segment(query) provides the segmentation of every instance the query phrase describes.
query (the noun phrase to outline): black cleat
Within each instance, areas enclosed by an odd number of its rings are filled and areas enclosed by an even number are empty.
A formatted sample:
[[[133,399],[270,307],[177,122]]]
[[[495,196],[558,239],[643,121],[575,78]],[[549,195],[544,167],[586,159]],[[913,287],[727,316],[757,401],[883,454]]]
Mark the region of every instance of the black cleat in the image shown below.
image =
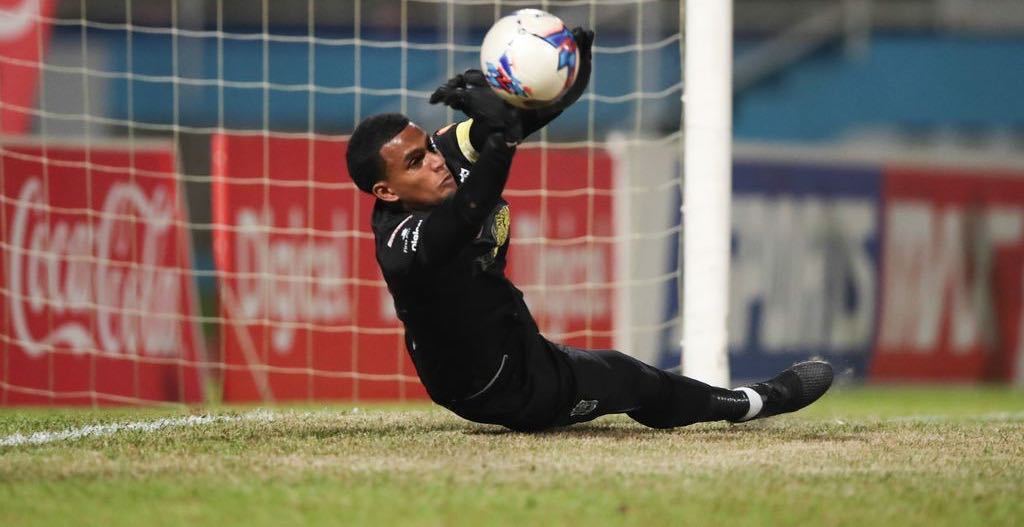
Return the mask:
[[[760,409],[755,401],[751,401],[751,408],[747,415],[735,422],[739,422],[793,412],[808,406],[827,392],[833,382],[833,370],[828,362],[814,360],[795,364],[770,380],[738,388],[748,394],[748,398],[752,396],[748,389],[761,396],[762,404]]]

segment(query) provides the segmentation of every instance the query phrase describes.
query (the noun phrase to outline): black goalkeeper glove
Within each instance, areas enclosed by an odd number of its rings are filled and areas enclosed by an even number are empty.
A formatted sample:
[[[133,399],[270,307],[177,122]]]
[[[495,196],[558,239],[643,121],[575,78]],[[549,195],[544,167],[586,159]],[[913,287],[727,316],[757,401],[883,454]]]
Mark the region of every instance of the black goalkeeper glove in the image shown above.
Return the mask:
[[[592,70],[592,50],[595,34],[593,30],[586,30],[581,27],[577,27],[571,30],[573,38],[576,43],[579,55],[578,71],[574,83],[566,93],[553,105],[524,113],[523,118],[524,138],[545,126],[580,98],[588,86]]]
[[[477,149],[481,148],[489,135],[500,133],[507,144],[518,144],[523,138],[522,111],[508,104],[490,88],[482,72],[471,69],[454,77],[434,91],[429,100],[430,104],[442,103],[456,110],[460,110],[475,121],[471,131],[470,140]]]
[[[587,30],[580,27],[576,27],[571,31],[579,52],[579,69],[576,80],[573,85],[559,103],[563,109],[576,102],[587,88],[592,72],[592,48],[596,33],[592,30]]]

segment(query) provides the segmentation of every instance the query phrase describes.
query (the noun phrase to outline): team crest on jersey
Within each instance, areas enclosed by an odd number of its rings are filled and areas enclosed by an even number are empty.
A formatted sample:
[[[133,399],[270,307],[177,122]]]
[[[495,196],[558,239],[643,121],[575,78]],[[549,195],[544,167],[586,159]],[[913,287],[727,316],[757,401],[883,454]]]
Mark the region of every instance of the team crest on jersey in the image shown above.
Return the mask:
[[[492,225],[492,235],[495,241],[495,247],[492,253],[492,257],[496,257],[500,249],[508,240],[510,225],[510,210],[508,205],[504,205],[495,215],[494,221]]]
[[[482,245],[486,244],[489,249],[475,258],[480,270],[486,270],[492,267],[497,260],[501,248],[506,245],[509,239],[510,227],[510,207],[505,203],[501,203],[492,214],[489,228],[484,226],[477,235],[476,243]]]

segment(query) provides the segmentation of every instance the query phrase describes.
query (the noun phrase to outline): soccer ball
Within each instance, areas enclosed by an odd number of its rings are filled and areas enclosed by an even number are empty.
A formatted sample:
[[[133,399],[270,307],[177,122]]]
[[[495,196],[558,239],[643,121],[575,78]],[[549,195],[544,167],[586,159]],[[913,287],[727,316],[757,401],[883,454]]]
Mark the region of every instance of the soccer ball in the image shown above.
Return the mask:
[[[578,57],[577,44],[560,18],[541,10],[524,8],[498,20],[487,33],[481,46],[481,67],[490,85],[503,99],[520,108],[537,108],[549,105],[560,98],[572,85],[576,78]]]

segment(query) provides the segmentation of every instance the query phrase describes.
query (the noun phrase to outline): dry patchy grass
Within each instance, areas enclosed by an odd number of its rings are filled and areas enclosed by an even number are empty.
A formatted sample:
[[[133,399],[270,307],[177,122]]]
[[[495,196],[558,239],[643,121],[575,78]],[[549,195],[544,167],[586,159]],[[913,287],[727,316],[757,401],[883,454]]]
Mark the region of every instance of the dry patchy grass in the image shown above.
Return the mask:
[[[852,392],[805,414],[740,425],[711,424],[654,432],[619,416],[541,434],[525,434],[469,423],[438,409],[277,409],[253,418],[241,410],[215,409],[217,415],[244,415],[248,418],[193,427],[169,427],[154,432],[124,431],[102,436],[30,446],[0,447],[0,525],[116,525],[208,523],[259,525],[363,523],[476,524],[484,523],[625,524],[790,524],[859,525],[867,523],[922,525],[948,524],[1011,525],[1024,519],[1024,416],[1020,399],[996,406],[983,402],[990,412],[918,412],[921,417],[872,414],[855,401],[864,392]],[[4,434],[50,430],[96,422],[123,422],[128,415],[119,411],[11,413],[0,428]],[[151,418],[168,415],[168,410],[136,413]],[[995,401],[1020,393],[1002,392]]]

